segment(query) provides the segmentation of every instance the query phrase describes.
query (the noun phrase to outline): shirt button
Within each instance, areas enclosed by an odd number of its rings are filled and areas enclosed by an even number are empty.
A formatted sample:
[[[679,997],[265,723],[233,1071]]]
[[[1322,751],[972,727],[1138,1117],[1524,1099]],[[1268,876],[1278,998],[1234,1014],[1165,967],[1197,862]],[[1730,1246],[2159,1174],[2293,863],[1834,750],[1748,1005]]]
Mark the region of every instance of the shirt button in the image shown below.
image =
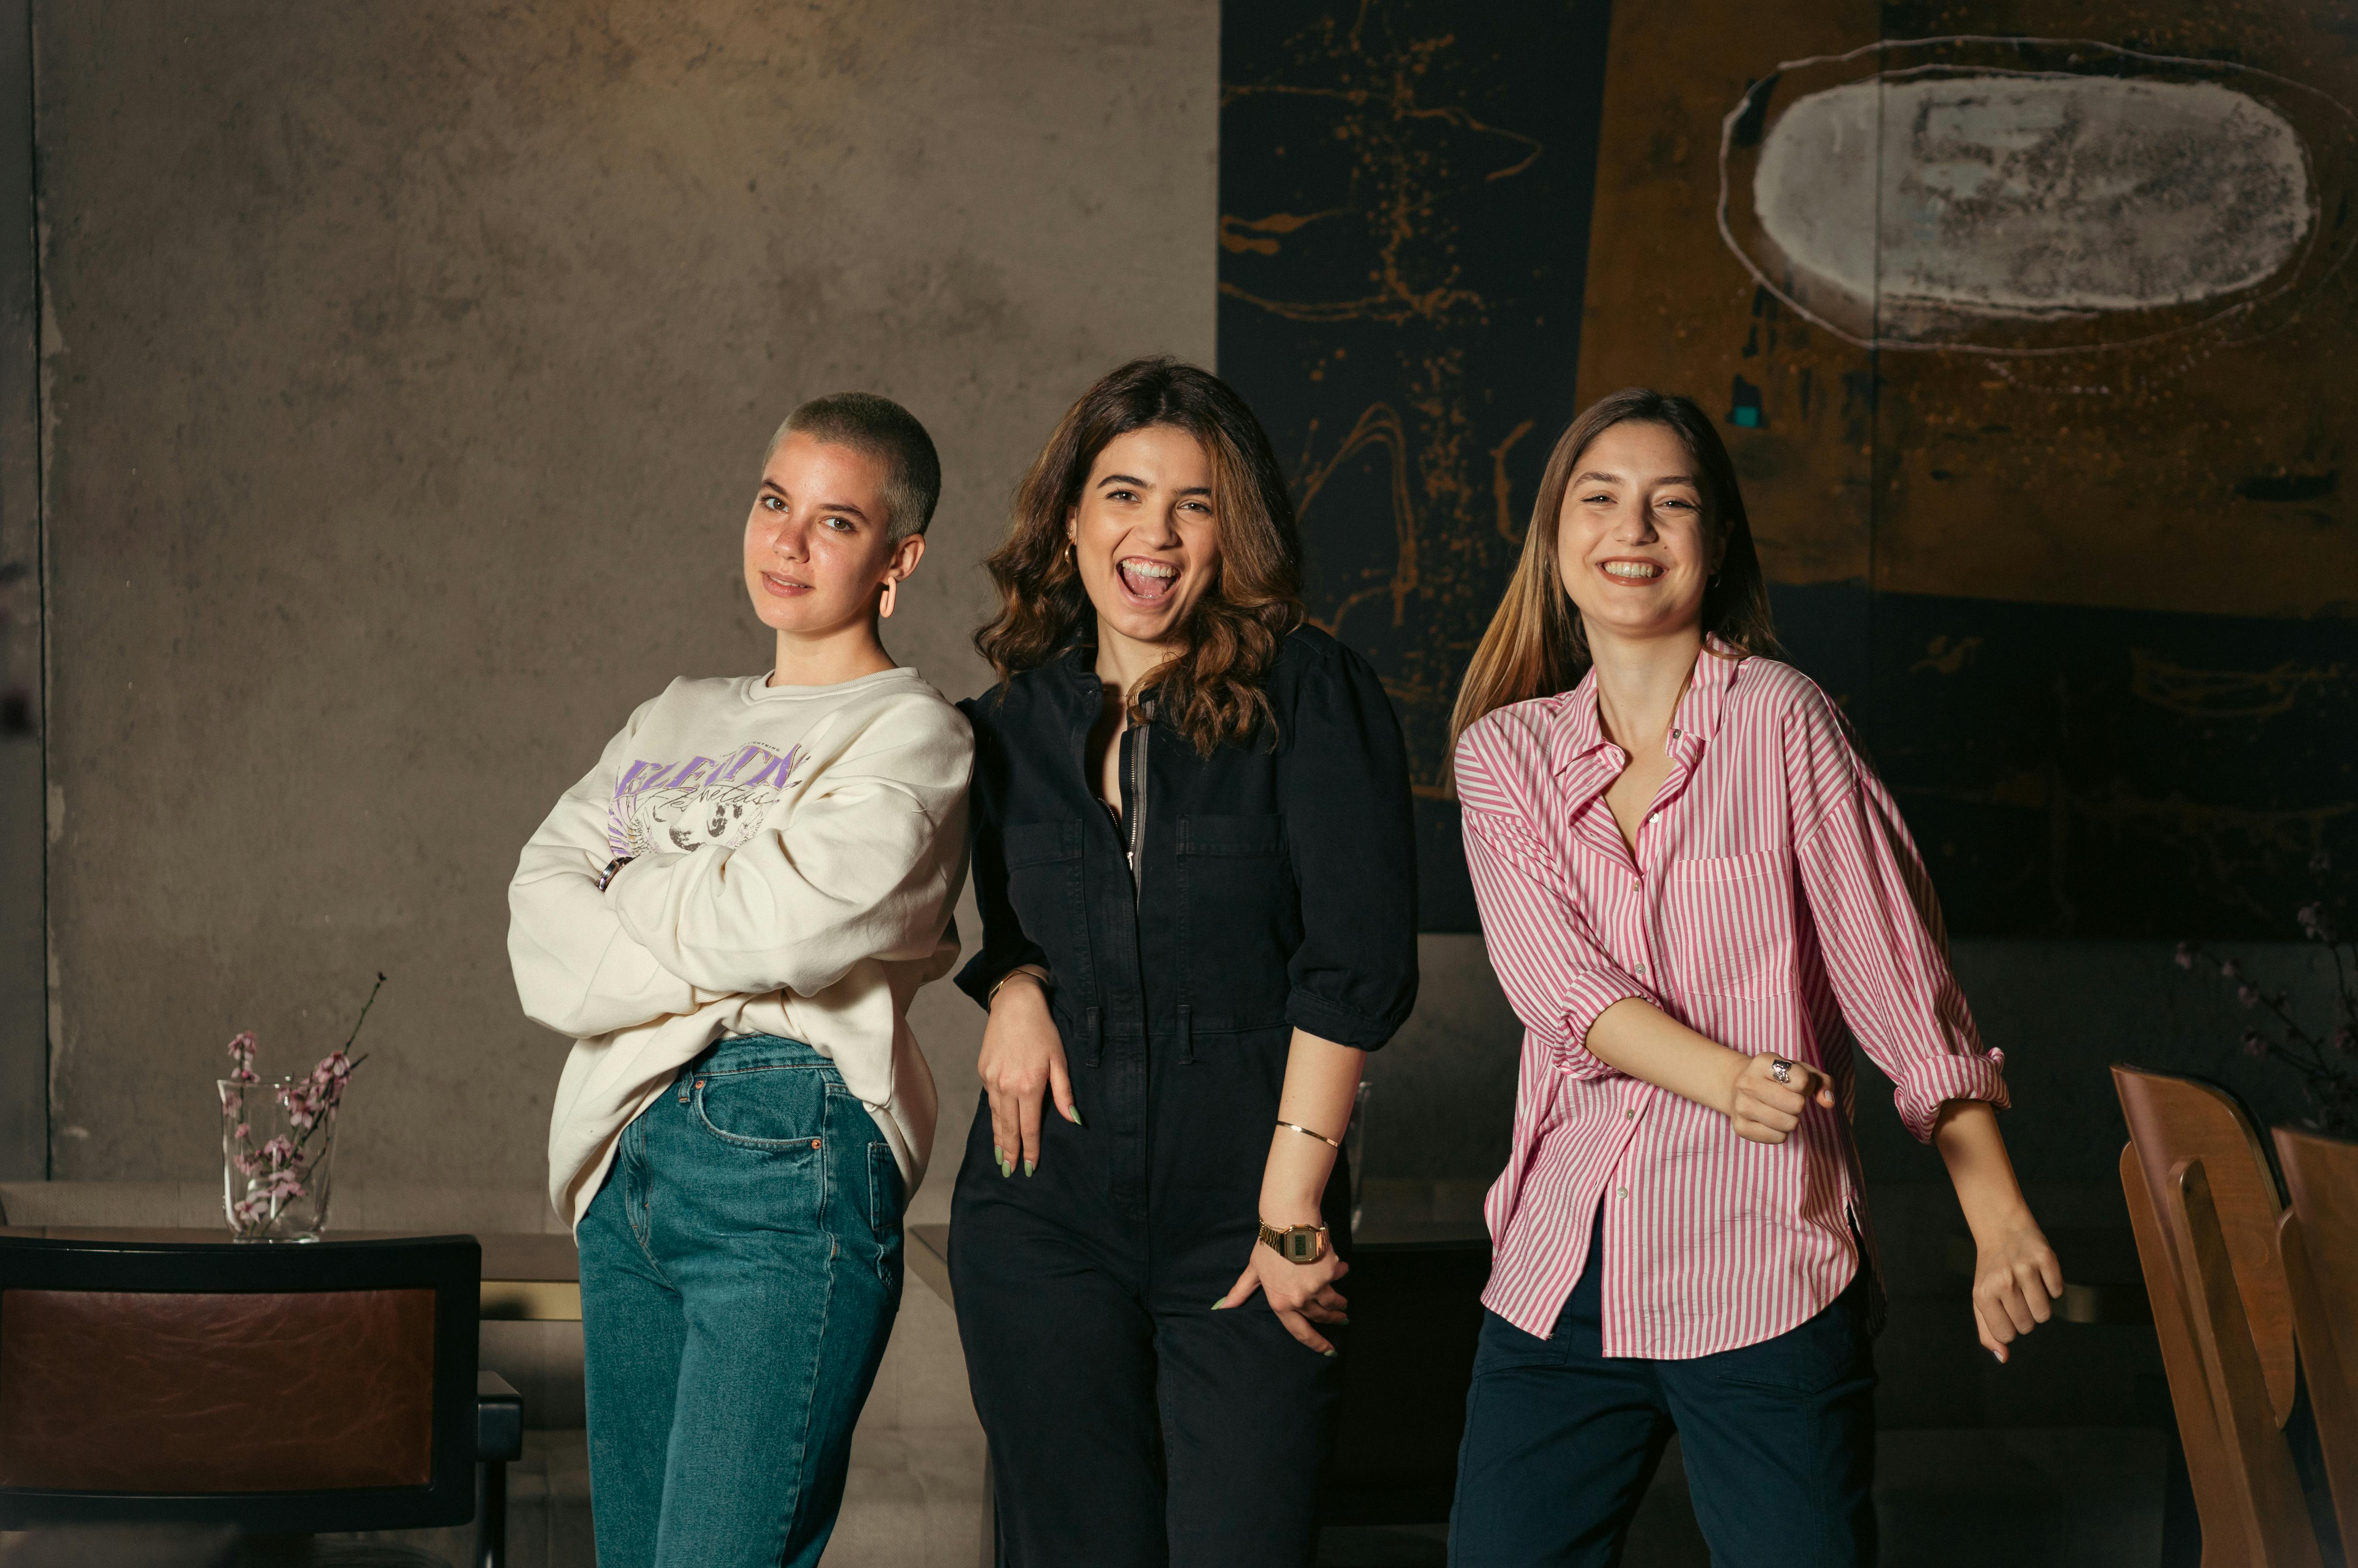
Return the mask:
[[[1617,1189],[1617,1194],[1620,1197],[1627,1198],[1628,1195],[1628,1189],[1625,1186]]]
[[[1636,1113],[1634,1108],[1625,1108],[1625,1119],[1634,1120]]]
[[[1642,976],[1647,972],[1646,966],[1641,963],[1633,966],[1632,973],[1636,976]]]
[[[1671,737],[1674,740],[1679,738],[1682,731],[1677,728],[1673,728],[1671,732]]]

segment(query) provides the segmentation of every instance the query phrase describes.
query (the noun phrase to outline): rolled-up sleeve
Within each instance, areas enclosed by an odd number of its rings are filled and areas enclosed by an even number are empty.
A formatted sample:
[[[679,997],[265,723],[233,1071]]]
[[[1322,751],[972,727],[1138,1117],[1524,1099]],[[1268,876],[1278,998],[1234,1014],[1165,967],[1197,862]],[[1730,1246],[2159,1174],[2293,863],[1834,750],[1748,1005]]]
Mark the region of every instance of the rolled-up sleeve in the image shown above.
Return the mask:
[[[1918,1140],[1929,1141],[1943,1102],[1966,1098],[2008,1107],[2002,1051],[1984,1046],[1950,965],[1942,920],[1928,871],[1888,791],[1857,755],[1832,707],[1814,694],[1785,720],[1786,762],[1799,879],[1844,1021],[1868,1054],[1895,1083],[1895,1104],[1905,1125]]]
[[[1279,768],[1280,807],[1305,934],[1290,960],[1286,1020],[1293,1027],[1341,1045],[1373,1051],[1384,1044],[1409,1017],[1419,986],[1415,931],[1416,885],[1413,817],[1404,745],[1396,716],[1375,672],[1358,656],[1338,646],[1334,661],[1307,674],[1290,720]]]
[[[1497,758],[1487,754],[1500,737],[1496,730],[1471,731],[1460,741],[1455,764],[1466,852],[1488,957],[1510,1005],[1531,1036],[1549,1051],[1556,1071],[1578,1079],[1613,1076],[1619,1071],[1587,1051],[1585,1043],[1598,1016],[1614,1004],[1631,998],[1655,1002],[1651,993],[1607,956],[1526,822]]]

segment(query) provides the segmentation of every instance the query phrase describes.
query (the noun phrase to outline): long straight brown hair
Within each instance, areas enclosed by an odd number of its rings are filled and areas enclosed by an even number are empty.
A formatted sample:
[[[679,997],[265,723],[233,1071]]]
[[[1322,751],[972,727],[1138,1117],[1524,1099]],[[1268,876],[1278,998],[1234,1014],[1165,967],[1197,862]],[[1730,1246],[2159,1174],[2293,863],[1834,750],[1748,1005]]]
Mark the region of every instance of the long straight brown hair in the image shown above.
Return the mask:
[[[1067,545],[1065,527],[1100,451],[1120,435],[1154,426],[1183,429],[1200,442],[1211,464],[1219,546],[1217,579],[1196,602],[1183,630],[1186,648],[1147,676],[1132,697],[1133,718],[1152,697],[1157,721],[1183,735],[1205,756],[1224,740],[1245,740],[1262,723],[1275,723],[1263,687],[1282,639],[1303,622],[1298,531],[1291,496],[1266,434],[1246,403],[1218,377],[1175,359],[1157,356],[1130,362],[1104,376],[1068,409],[1018,489],[1009,536],[985,563],[1004,598],[1000,612],[975,633],[975,645],[1004,682],[1056,656],[1095,617]]]
[[[1698,470],[1708,546],[1721,552],[1720,568],[1705,589],[1701,618],[1704,632],[1747,655],[1783,657],[1735,466],[1711,419],[1693,399],[1635,386],[1611,393],[1578,414],[1557,441],[1545,467],[1520,557],[1503,599],[1468,665],[1451,719],[1450,748],[1476,721],[1499,707],[1567,690],[1579,683],[1592,661],[1580,617],[1561,578],[1557,559],[1560,514],[1572,478],[1586,449],[1607,428],[1626,421],[1663,425],[1681,439]]]

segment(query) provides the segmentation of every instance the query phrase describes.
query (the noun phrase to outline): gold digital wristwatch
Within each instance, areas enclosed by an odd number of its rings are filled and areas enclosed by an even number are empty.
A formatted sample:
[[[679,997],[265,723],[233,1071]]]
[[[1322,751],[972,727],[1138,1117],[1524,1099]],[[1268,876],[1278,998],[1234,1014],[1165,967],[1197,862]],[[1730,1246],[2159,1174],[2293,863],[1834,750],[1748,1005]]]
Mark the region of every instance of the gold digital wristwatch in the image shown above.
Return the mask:
[[[1287,1261],[1299,1265],[1315,1264],[1326,1255],[1327,1227],[1323,1225],[1301,1225],[1281,1228],[1261,1221],[1259,1227],[1259,1241],[1269,1246]]]

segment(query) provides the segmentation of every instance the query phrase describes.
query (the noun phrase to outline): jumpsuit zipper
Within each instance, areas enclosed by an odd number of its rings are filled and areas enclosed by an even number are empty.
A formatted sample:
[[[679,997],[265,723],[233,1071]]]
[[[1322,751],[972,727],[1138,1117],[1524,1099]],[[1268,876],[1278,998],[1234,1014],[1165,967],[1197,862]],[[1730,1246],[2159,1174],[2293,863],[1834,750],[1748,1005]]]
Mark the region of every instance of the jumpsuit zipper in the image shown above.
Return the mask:
[[[1131,795],[1128,853],[1133,882],[1134,903],[1142,902],[1142,865],[1144,828],[1146,817],[1146,751],[1152,725],[1151,720],[1131,726]]]

